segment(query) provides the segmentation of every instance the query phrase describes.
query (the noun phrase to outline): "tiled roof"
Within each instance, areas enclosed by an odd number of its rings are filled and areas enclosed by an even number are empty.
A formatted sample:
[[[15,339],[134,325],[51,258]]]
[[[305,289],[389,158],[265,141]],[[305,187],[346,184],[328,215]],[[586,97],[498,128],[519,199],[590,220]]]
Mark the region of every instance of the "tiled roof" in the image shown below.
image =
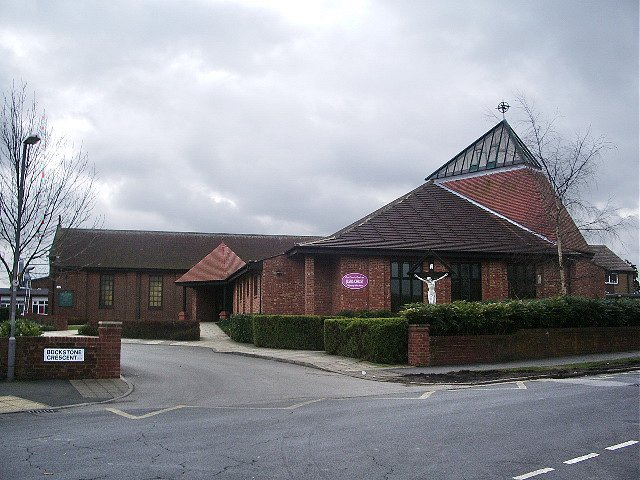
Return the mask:
[[[60,229],[56,235],[51,254],[55,258],[54,267],[67,269],[88,268],[138,270],[142,269],[179,270],[187,271],[223,242],[245,262],[262,259],[288,251],[294,244],[319,238],[306,236],[258,235],[245,234],[164,232],[149,231],[86,229]]]
[[[549,242],[487,211],[431,182],[427,182],[413,191],[329,237],[301,245],[301,248],[318,248],[375,249],[425,251],[429,249],[449,252],[484,253],[552,253],[555,247]]]
[[[552,213],[555,209],[553,192],[545,176],[541,171],[524,166],[519,168],[506,170],[498,170],[479,175],[440,180],[441,185],[454,191],[555,242],[557,238]],[[560,213],[560,227],[563,243],[563,248],[582,252],[589,252],[589,247],[567,212],[564,208]]]
[[[226,280],[232,274],[247,264],[231,250],[225,243],[222,243],[186,273],[175,282],[178,283],[218,281]]]
[[[451,177],[476,172],[486,171],[519,165],[527,165],[539,169],[540,165],[524,143],[513,130],[505,119],[494,127],[429,176],[426,180]]]
[[[619,257],[605,245],[589,245],[590,249],[595,253],[592,262],[608,271],[619,271],[634,272],[633,268],[622,259]]]

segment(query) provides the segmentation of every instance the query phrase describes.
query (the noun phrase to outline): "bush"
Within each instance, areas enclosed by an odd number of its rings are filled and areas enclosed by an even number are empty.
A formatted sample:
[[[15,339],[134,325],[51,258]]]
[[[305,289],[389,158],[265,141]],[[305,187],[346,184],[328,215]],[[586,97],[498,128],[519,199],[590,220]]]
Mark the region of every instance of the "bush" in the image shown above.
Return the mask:
[[[160,321],[141,321],[123,322],[122,329],[122,338],[152,339],[173,340],[200,340],[200,333],[199,322],[179,320],[164,320]]]
[[[640,326],[640,302],[630,299],[605,300],[576,297],[555,297],[540,300],[522,301],[510,301],[489,303],[473,302],[455,302],[451,304],[408,304],[401,313],[412,324],[430,324],[430,335],[469,335],[510,334],[522,328],[573,328],[598,327]]]
[[[98,327],[94,325],[88,323],[83,325],[78,329],[78,335],[89,336],[98,336]]]
[[[329,319],[325,320],[325,350],[330,354],[362,359],[376,363],[395,364],[407,362],[408,337],[408,324],[406,319],[397,317],[391,318],[377,318]]]
[[[230,316],[230,322],[228,334],[232,340],[241,343],[253,343],[253,315],[235,314]]]
[[[316,316],[282,315],[254,315],[253,320],[253,342],[256,346],[274,348],[314,350],[324,350],[324,317]]]
[[[10,309],[8,308],[0,308],[0,322],[3,322],[10,319]]]
[[[15,336],[41,336],[43,331],[42,326],[35,322],[29,320],[23,319],[16,319],[15,330]],[[0,337],[9,337],[11,332],[11,324],[10,320],[4,320],[0,325]]]

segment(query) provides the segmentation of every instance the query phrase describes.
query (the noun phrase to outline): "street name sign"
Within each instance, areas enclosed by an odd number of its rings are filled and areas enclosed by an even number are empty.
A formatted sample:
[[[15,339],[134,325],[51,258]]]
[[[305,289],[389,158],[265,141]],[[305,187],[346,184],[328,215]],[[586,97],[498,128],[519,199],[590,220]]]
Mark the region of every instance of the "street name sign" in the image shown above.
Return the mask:
[[[84,348],[45,348],[44,351],[44,362],[84,362]]]

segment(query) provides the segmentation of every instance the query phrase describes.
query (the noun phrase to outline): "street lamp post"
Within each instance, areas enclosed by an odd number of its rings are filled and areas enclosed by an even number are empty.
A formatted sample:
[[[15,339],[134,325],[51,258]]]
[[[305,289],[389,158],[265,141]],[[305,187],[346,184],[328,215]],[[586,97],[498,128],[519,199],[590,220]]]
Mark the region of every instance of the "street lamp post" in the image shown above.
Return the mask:
[[[23,148],[18,175],[18,188],[17,211],[13,265],[13,275],[11,286],[10,311],[10,334],[8,348],[8,358],[7,381],[13,381],[15,372],[16,342],[15,336],[16,330],[16,318],[17,290],[19,285],[18,272],[18,265],[21,252],[21,245],[22,211],[24,199],[25,181],[28,150],[28,147],[37,144],[41,139],[35,135],[31,135],[23,141]]]

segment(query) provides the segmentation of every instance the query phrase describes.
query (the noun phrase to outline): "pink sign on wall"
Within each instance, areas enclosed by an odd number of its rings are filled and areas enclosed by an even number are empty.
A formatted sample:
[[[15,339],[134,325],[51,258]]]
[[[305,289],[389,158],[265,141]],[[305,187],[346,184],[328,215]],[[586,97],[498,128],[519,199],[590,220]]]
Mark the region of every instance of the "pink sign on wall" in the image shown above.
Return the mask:
[[[342,277],[342,285],[349,289],[360,289],[365,288],[368,284],[368,278],[366,275],[359,273],[348,273]]]

